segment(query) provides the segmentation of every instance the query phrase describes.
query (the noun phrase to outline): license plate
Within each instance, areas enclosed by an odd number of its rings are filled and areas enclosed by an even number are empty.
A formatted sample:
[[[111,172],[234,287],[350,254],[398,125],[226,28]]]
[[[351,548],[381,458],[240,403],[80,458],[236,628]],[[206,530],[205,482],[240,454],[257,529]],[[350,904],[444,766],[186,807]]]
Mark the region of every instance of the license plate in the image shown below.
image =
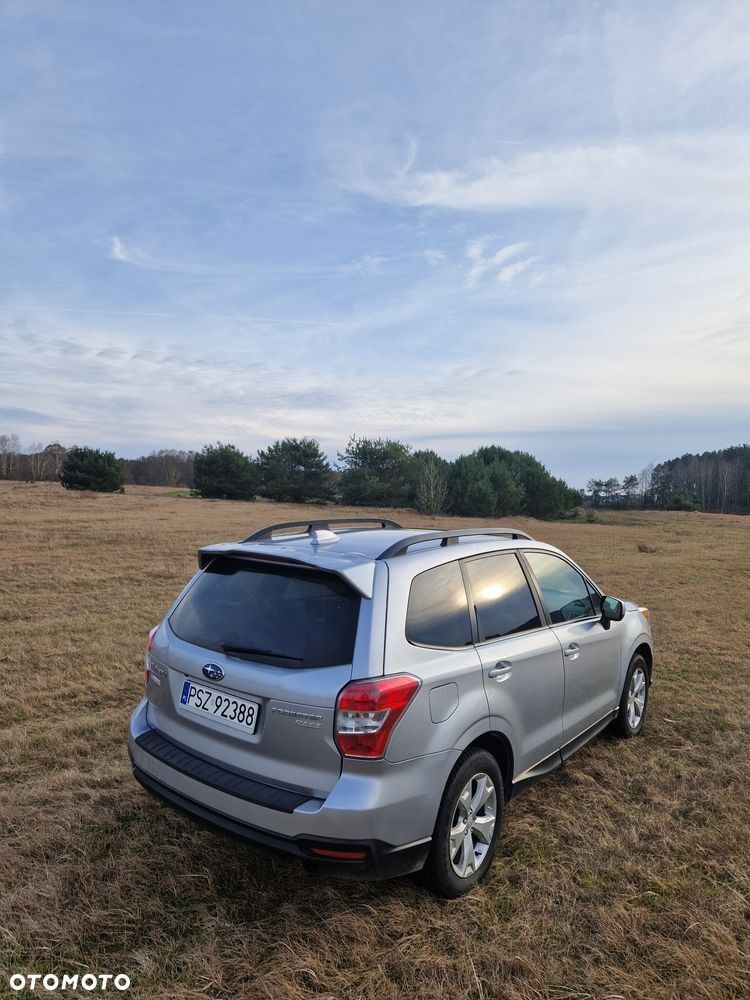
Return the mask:
[[[254,733],[260,707],[258,703],[231,695],[185,680],[183,684],[179,703],[183,709],[200,716],[212,718],[216,721],[239,730],[248,735]]]

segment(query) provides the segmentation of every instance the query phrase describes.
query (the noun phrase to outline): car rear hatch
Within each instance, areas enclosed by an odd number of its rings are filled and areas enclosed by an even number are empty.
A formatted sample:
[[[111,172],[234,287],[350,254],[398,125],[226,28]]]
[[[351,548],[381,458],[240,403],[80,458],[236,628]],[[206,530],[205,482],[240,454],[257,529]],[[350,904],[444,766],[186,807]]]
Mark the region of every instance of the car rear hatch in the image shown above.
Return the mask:
[[[211,559],[183,596],[157,634],[152,652],[153,671],[149,689],[149,724],[192,753],[258,780],[324,798],[341,774],[341,757],[332,737],[336,695],[351,678],[362,596],[341,576],[300,565],[264,562],[233,554],[220,554]]]

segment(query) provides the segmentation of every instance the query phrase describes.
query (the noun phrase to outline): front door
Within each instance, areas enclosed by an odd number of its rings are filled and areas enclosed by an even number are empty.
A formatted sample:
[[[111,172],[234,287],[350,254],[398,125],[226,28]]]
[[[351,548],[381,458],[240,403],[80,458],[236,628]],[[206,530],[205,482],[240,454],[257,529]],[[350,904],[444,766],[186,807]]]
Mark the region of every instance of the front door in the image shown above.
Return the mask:
[[[564,743],[569,743],[604,719],[618,705],[620,694],[620,645],[616,628],[606,629],[593,603],[589,589],[582,575],[567,561],[551,553],[528,551],[524,555],[538,583],[552,623],[552,630],[564,654],[565,692],[563,715]]]

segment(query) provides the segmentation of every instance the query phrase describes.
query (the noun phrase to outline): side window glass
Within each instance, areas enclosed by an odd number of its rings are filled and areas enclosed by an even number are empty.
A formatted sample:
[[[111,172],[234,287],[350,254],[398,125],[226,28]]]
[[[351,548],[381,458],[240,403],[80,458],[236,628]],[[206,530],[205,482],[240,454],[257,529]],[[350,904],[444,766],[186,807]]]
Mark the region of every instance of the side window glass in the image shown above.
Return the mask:
[[[472,643],[471,624],[464,582],[458,562],[451,562],[431,569],[415,577],[411,586],[406,618],[406,637],[408,641],[423,645],[445,647],[464,647]]]
[[[467,561],[466,566],[476,610],[481,641],[505,636],[539,627],[541,623],[528,583],[515,555],[511,553],[505,553]]]
[[[555,624],[594,616],[595,612],[591,597],[585,580],[574,568],[564,560],[552,554],[537,552],[524,552],[538,582],[550,615],[551,621]]]

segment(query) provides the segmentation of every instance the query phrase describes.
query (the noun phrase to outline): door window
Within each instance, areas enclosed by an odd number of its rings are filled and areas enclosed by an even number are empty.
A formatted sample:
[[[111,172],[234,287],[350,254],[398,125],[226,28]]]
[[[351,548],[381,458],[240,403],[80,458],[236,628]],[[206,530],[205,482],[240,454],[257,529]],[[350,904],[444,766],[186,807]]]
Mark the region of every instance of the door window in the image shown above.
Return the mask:
[[[539,584],[553,624],[573,621],[594,616],[595,612],[589,590],[583,577],[566,561],[552,554],[532,551],[524,554]]]
[[[528,583],[515,554],[503,553],[468,561],[466,565],[477,616],[480,641],[498,638],[540,627],[541,623]]]
[[[406,622],[406,637],[408,641],[422,645],[442,647],[464,647],[472,643],[471,624],[466,593],[459,563],[454,561],[433,568],[415,577],[411,585]]]

